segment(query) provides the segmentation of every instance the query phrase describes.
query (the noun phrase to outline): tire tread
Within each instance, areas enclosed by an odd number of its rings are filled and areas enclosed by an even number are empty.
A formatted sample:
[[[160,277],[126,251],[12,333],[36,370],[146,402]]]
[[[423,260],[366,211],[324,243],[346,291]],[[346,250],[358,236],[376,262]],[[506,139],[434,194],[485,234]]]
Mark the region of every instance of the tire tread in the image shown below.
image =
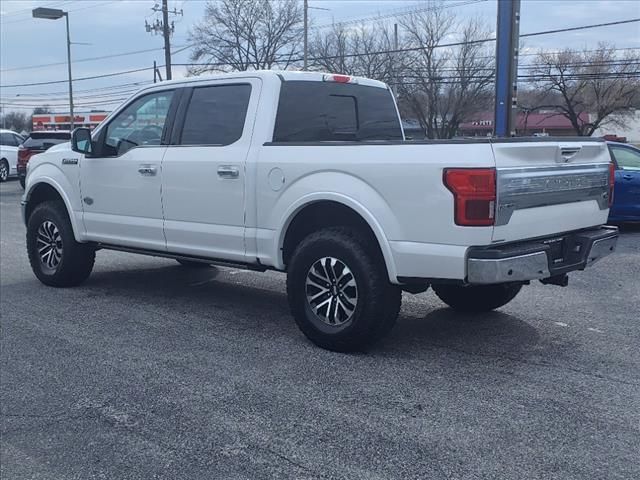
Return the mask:
[[[305,335],[317,345],[327,349],[341,352],[364,351],[388,333],[393,328],[401,306],[401,289],[389,283],[386,267],[377,246],[365,241],[366,237],[356,229],[348,227],[329,227],[312,233],[302,240],[293,253],[289,266],[287,278],[287,289],[290,308],[296,322]],[[370,288],[368,295],[371,305],[364,305],[369,317],[362,322],[362,327],[353,329],[349,335],[331,335],[320,332],[312,326],[306,318],[306,314],[300,306],[303,300],[297,298],[297,287],[294,283],[299,275],[298,264],[309,249],[315,249],[331,243],[338,244],[343,248],[347,248],[357,260]]]
[[[32,269],[37,278],[46,285],[56,287],[70,287],[78,285],[87,279],[93,268],[95,260],[95,249],[89,245],[76,242],[66,208],[62,201],[53,200],[40,203],[34,209],[29,218],[27,228],[27,246],[29,261]],[[40,268],[40,263],[35,246],[35,235],[41,222],[45,218],[51,218],[58,228],[63,240],[63,259],[58,271],[52,275],[45,274]]]

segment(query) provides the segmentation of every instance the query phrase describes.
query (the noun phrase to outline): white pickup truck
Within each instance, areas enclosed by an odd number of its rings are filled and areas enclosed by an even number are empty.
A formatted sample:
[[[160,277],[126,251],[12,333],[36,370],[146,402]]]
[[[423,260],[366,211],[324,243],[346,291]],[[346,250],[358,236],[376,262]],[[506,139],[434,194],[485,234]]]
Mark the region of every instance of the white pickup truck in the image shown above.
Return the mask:
[[[617,229],[605,226],[613,190],[612,164],[606,144],[599,140],[538,138],[406,141],[392,93],[385,84],[368,79],[321,73],[254,71],[161,83],[142,89],[117,109],[94,131],[76,128],[69,143],[33,157],[29,163],[23,205],[29,259],[35,275],[46,285],[61,287],[77,285],[91,274],[97,249],[110,249],[173,258],[185,266],[231,265],[262,271],[267,269],[287,272],[287,294],[294,318],[305,335],[320,347],[341,351],[362,350],[389,331],[399,313],[402,291],[417,293],[430,287],[451,308],[469,312],[487,311],[505,305],[531,280],[566,286],[568,271],[581,270],[615,250]]]

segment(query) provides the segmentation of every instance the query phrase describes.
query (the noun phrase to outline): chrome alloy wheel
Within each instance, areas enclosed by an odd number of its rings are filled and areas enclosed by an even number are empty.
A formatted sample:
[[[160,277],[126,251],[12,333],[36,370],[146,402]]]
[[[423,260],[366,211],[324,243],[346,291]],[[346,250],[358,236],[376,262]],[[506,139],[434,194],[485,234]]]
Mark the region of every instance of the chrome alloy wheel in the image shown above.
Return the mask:
[[[53,222],[46,220],[38,227],[36,246],[40,261],[45,270],[50,272],[56,270],[61,261],[63,252],[62,239],[58,228]]]
[[[306,277],[305,288],[308,305],[316,316],[324,323],[331,326],[341,326],[351,319],[355,311],[358,300],[358,290],[354,275],[345,263],[333,257],[323,257],[314,263],[309,270]]]
[[[5,182],[8,178],[9,172],[8,167],[5,161],[4,160],[0,162],[0,181]]]

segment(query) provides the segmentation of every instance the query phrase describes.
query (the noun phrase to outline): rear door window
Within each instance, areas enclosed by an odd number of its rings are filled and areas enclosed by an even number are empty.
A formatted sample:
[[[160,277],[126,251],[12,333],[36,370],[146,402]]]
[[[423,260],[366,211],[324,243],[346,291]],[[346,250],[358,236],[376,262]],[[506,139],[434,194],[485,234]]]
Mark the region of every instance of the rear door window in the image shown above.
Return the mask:
[[[353,84],[344,84],[332,82],[287,81],[282,84],[273,140],[277,142],[304,142],[350,140],[402,140],[402,132],[395,105],[389,89]]]
[[[183,145],[211,145],[220,146],[229,145],[240,139],[242,135],[251,93],[251,84],[229,84],[194,88],[187,109],[179,143]]]

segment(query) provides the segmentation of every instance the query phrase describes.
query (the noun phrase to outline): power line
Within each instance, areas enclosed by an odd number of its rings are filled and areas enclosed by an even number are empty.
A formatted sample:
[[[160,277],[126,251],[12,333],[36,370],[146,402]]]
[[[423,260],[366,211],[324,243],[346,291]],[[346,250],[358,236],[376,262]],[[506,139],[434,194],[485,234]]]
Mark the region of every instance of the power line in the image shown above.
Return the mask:
[[[91,92],[97,92],[113,90],[118,90],[134,86],[141,87],[139,86],[147,85],[153,83],[152,81],[145,81],[141,82],[134,82],[128,83],[109,86],[101,87],[89,89],[76,90],[80,93]],[[47,97],[56,97],[62,95],[67,95],[68,91],[60,91],[56,92],[49,92],[29,94],[17,94],[16,97],[21,97],[29,95],[32,97],[45,97],[40,99],[45,102],[47,101]]]
[[[427,48],[419,45],[419,47],[409,47],[397,49],[390,49],[361,53],[354,53],[308,58],[309,62],[322,60],[350,58],[365,56],[421,51]],[[520,37],[528,37],[545,35],[594,28],[640,22],[640,18],[618,21],[560,29],[529,33],[520,35]],[[496,41],[495,37],[482,39],[447,43],[434,46],[433,48],[444,48],[486,43]],[[180,66],[228,66],[229,62],[216,62],[212,63],[187,63],[173,64]],[[286,54],[281,57],[286,58],[290,63],[301,62],[304,58],[296,58],[290,59]]]
[[[76,0],[68,0],[66,1],[49,3],[40,5],[40,7],[52,8],[61,6],[68,3],[72,3]],[[31,13],[32,9],[30,7],[29,9],[15,10],[17,11],[8,12],[3,15],[4,17],[16,15],[21,15],[25,13]]]
[[[75,12],[83,10],[90,8],[98,8],[110,4],[117,3],[119,0],[112,0],[92,5],[88,5],[83,7],[72,9],[67,10],[68,13]],[[32,18],[27,18],[23,19],[7,22],[2,22],[2,26],[6,25],[20,23],[28,21],[32,21]],[[87,2],[82,2],[85,3]]]
[[[71,63],[73,64],[84,62],[102,60],[106,59],[140,54],[163,50],[163,47],[157,47],[148,49],[124,52],[94,57],[91,57],[75,60]],[[66,65],[68,62],[56,62],[47,64],[33,65],[18,67],[14,67],[0,70],[0,73],[41,68],[62,65]],[[177,48],[183,47],[181,46]]]
[[[78,78],[74,78],[74,82],[81,81],[103,78],[115,76],[123,75],[145,71],[154,69],[152,67],[146,67],[142,68],[129,70],[111,73]],[[2,88],[8,88],[25,87],[47,85],[65,83],[69,80],[57,80],[55,81],[39,82],[33,83],[19,84],[3,85]]]
[[[530,33],[519,35],[522,37],[528,37],[544,35],[580,30],[640,22],[640,18],[588,25]],[[424,50],[426,47],[408,47],[410,48],[392,49],[363,53],[356,53],[328,56],[309,58],[308,61],[315,61],[340,58],[350,58],[368,55],[375,55],[395,53],[399,53]],[[74,81],[82,81],[134,73],[152,69],[152,67],[146,67],[144,68],[136,69],[100,75],[79,78]],[[455,42],[437,45],[433,48],[443,48],[459,46],[469,44],[480,44],[495,41],[494,37],[490,38],[462,42]],[[19,84],[3,85],[3,88],[14,88],[56,84],[68,82],[66,80],[58,80],[54,81]],[[225,66],[230,65],[226,62],[217,62],[204,64],[188,63],[173,64],[177,66]],[[290,62],[299,62],[303,60],[301,57],[296,59],[290,59]]]
[[[389,18],[393,18],[412,14],[435,10],[442,10],[442,9],[459,7],[467,5],[481,3],[489,0],[467,0],[457,3],[450,3],[442,5],[433,5],[425,7],[405,9],[397,9],[374,16],[364,17],[319,25],[310,27],[310,30],[314,30],[338,26],[350,25],[373,21],[377,21]]]
[[[640,18],[636,18],[632,19],[610,22],[590,25],[551,30],[544,31],[520,35],[520,37],[530,37],[550,34],[582,30],[591,28],[595,28],[607,26],[611,26],[625,24],[640,22]]]

